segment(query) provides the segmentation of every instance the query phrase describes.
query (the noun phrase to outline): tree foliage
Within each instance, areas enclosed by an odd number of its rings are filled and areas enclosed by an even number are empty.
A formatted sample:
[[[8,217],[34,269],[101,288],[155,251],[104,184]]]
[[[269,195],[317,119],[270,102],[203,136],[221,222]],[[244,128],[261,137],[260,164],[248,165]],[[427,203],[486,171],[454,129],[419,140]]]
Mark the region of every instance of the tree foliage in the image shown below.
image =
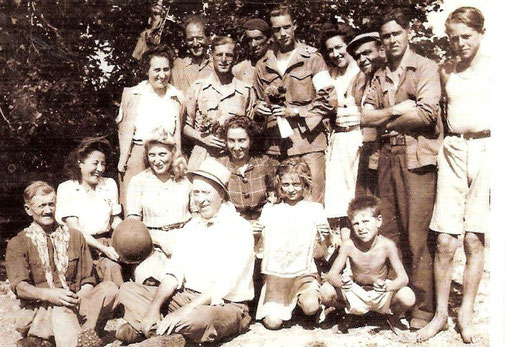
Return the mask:
[[[107,135],[112,143],[116,144],[116,127],[114,123],[122,88],[133,85],[142,79],[138,71],[138,62],[130,57],[139,34],[147,25],[152,3],[147,0],[122,1],[118,0],[0,0],[0,74],[1,78],[0,91],[0,168],[3,186],[0,191],[4,198],[13,194],[19,199],[19,188],[25,185],[27,180],[37,177],[48,180],[54,184],[60,182],[64,157],[82,137],[94,135]],[[414,19],[415,36],[413,41],[423,55],[440,59],[446,51],[446,41],[433,40],[430,28],[425,27],[427,12],[439,10],[439,0],[290,0],[289,4],[298,23],[297,37],[311,45],[318,47],[318,30],[325,21],[349,21],[358,29],[369,26],[390,7],[404,7]],[[267,18],[268,9],[279,2],[274,0],[164,0],[164,6],[170,6],[169,16],[162,35],[162,42],[169,44],[181,54],[185,53],[182,37],[181,23],[183,16],[189,13],[203,13],[209,20],[211,33],[241,38],[240,25],[250,17]],[[111,159],[109,174],[113,174],[116,159]],[[104,71],[103,66],[109,67],[110,71]]]

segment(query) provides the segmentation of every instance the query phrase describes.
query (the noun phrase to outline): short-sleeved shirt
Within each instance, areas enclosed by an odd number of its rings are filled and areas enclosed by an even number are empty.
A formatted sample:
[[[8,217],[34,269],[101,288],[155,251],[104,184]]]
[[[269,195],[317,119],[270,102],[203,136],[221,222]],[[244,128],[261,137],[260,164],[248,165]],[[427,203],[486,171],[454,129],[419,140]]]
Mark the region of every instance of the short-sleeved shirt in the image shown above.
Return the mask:
[[[375,74],[372,81],[372,88],[366,97],[365,104],[370,104],[376,109],[382,109],[387,108],[406,100],[412,100],[416,102],[416,115],[422,124],[405,132],[406,144],[406,156],[408,169],[415,169],[430,165],[436,165],[437,156],[443,137],[443,128],[440,113],[441,88],[439,71],[436,63],[429,59],[419,55],[408,48],[396,72],[391,72],[388,66],[379,69]],[[385,128],[378,128],[379,135],[383,134]]]
[[[8,242],[6,254],[6,270],[10,285],[13,291],[16,292],[16,287],[20,282],[24,281],[36,287],[49,288],[39,255],[37,248],[34,244],[31,239],[26,236],[26,232],[24,229]],[[83,285],[88,283],[94,285],[95,279],[93,272],[93,264],[89,249],[82,235],[77,231],[73,230],[69,230],[70,236],[68,247],[68,267],[65,274],[66,280],[70,290],[77,292]],[[51,265],[55,287],[63,288],[59,279],[54,261],[54,252],[51,239],[48,235],[47,240],[49,259]]]
[[[317,271],[313,256],[314,243],[317,236],[317,225],[328,225],[328,223],[323,205],[319,203],[302,200],[292,206],[284,202],[276,204],[266,204],[263,209],[259,222],[264,225],[263,233],[264,250],[262,264],[262,273],[287,278],[291,278],[305,274],[316,273]]]
[[[252,119],[256,98],[252,86],[234,77],[230,86],[223,87],[214,72],[206,78],[195,81],[188,91],[186,100],[187,112],[186,124],[198,130],[201,130],[201,124],[204,117],[205,117],[213,122],[217,121],[222,125],[229,118],[236,116],[246,116]]]
[[[253,66],[251,60],[247,59],[244,60],[236,64],[233,68],[233,75],[240,80],[247,83],[252,85],[254,82],[254,72],[255,66]]]
[[[88,192],[77,180],[69,180],[64,182],[59,185],[57,191],[56,218],[59,224],[63,224],[65,219],[69,217],[77,217],[83,232],[92,235],[96,235],[110,231],[111,225],[111,217],[121,214],[121,206],[118,201],[118,189],[114,179],[102,177],[99,182],[94,191]]]
[[[193,63],[192,58],[188,56],[189,57],[175,59],[173,67],[171,71],[170,83],[178,89],[184,92],[190,87],[192,83],[198,79],[204,78],[211,74],[214,70],[211,61],[207,58],[203,59],[200,64]]]
[[[271,185],[275,171],[278,162],[269,158],[267,155],[252,157],[247,165],[241,168],[236,167],[228,156],[220,158],[221,163],[229,169],[231,173],[230,179],[228,183],[228,191],[230,196],[230,200],[240,213],[250,214],[259,213],[262,207],[266,202],[267,192]]]
[[[191,185],[189,181],[185,178],[177,180],[171,179],[164,182],[157,178],[150,168],[149,168],[132,178],[128,188],[127,201],[126,208],[128,216],[133,215],[141,217],[144,224],[149,227],[161,227],[169,225],[188,221],[191,217],[189,209],[189,200]]]
[[[280,71],[274,49],[270,49],[256,64],[254,82],[254,87],[260,99],[268,101],[267,86],[283,86],[286,90],[286,106],[297,109],[301,117],[290,117],[288,120],[294,133],[289,139],[282,139],[275,118],[268,120],[267,127],[264,134],[266,142],[267,153],[273,155],[286,154],[292,156],[320,151],[324,151],[327,145],[325,130],[322,119],[330,114],[333,110],[332,106],[327,103],[327,99],[320,93],[323,88],[329,86],[329,77],[326,64],[322,56],[314,48],[298,43],[284,73]],[[314,76],[322,76],[324,71],[328,77],[328,82],[316,88],[318,79]]]

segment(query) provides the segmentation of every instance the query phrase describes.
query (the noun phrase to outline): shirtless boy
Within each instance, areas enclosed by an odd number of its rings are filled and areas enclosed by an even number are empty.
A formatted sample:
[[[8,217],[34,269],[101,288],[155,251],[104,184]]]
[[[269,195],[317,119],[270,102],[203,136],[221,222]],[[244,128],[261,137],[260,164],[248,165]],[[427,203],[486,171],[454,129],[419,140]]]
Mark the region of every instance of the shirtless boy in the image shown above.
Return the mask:
[[[337,257],[328,274],[323,275],[324,283],[321,288],[322,303],[328,307],[344,308],[347,314],[361,315],[371,311],[389,315],[388,322],[395,333],[406,328],[400,323],[399,318],[401,314],[413,307],[415,300],[415,294],[408,286],[408,277],[399,256],[395,243],[389,239],[378,234],[382,221],[379,209],[379,200],[372,196],[354,198],[349,205],[348,214],[353,230],[350,238],[344,241]],[[396,278],[388,280],[387,275],[391,268],[396,272]],[[349,258],[350,269],[345,266]]]

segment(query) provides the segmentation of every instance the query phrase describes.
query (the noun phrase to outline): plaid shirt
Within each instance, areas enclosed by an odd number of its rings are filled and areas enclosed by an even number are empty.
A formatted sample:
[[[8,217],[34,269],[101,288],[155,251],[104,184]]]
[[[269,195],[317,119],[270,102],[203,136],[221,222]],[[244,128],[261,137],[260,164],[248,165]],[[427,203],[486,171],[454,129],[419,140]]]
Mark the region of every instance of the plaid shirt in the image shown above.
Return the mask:
[[[245,172],[233,164],[228,156],[220,158],[221,163],[230,170],[231,176],[228,185],[228,189],[231,201],[241,215],[252,215],[256,214],[259,216],[261,209],[266,202],[267,195],[267,191],[271,189],[271,184],[278,162],[264,155],[260,156],[252,157],[247,165]]]

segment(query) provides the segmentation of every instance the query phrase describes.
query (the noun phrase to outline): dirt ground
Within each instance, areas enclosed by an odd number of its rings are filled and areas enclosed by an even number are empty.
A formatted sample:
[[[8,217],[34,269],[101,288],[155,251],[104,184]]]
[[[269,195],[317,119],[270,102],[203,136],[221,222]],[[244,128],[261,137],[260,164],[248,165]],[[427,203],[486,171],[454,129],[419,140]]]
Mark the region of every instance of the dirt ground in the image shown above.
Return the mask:
[[[330,317],[330,326],[324,328],[318,327],[299,319],[290,326],[279,331],[268,331],[259,323],[253,324],[247,333],[223,343],[222,347],[251,346],[286,346],[290,347],[303,346],[313,347],[336,346],[360,346],[373,347],[407,345],[426,346],[452,346],[463,345],[461,338],[455,330],[455,319],[462,296],[462,285],[463,269],[465,261],[464,254],[460,247],[456,255],[454,276],[450,304],[450,315],[449,330],[442,332],[427,342],[417,345],[414,340],[414,333],[408,333],[404,338],[400,338],[391,332],[386,322],[379,316],[361,317],[351,325],[348,334],[338,334],[333,331]],[[19,303],[5,281],[5,270],[2,262],[0,269],[0,346],[15,346],[16,342],[20,337],[14,328],[14,317],[19,307]],[[489,249],[487,249],[485,270],[476,301],[474,321],[476,330],[481,334],[481,339],[474,346],[489,346],[489,313],[488,309],[489,301]],[[119,341],[113,341],[113,330],[121,323],[122,319],[110,320],[106,328],[110,331],[107,347],[115,347],[122,346]]]

